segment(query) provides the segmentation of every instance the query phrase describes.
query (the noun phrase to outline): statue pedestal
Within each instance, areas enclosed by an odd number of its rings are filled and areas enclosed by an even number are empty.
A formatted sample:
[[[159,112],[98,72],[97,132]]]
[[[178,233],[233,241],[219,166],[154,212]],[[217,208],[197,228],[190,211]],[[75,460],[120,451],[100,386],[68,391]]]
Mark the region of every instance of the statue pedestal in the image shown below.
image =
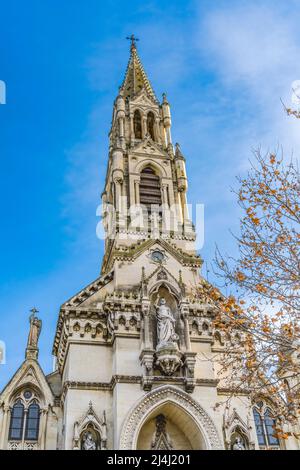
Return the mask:
[[[25,357],[26,359],[37,360],[38,358],[38,352],[39,352],[38,348],[31,347],[27,347],[26,350]]]
[[[181,359],[182,355],[178,349],[175,344],[170,342],[171,343],[166,343],[158,347],[156,351],[156,365],[159,367],[163,374],[168,376],[173,375],[182,363]]]

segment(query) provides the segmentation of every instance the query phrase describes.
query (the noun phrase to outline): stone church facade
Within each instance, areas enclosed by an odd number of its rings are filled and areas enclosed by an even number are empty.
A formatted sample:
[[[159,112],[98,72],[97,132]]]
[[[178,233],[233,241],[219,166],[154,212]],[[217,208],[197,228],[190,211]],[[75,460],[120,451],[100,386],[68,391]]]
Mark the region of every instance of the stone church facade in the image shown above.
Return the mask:
[[[195,249],[195,231],[188,212],[187,197],[188,182],[184,157],[178,144],[172,144],[170,107],[165,94],[159,103],[139,58],[133,37],[129,61],[124,80],[114,104],[111,130],[109,136],[109,155],[102,199],[104,228],[106,233],[105,250],[100,276],[61,306],[54,340],[53,353],[56,358],[56,370],[46,376],[38,363],[38,345],[41,323],[33,309],[31,317],[25,360],[0,395],[0,449],[72,449],[76,450],[135,449],[209,449],[299,449],[297,441],[291,438],[282,442],[273,436],[272,402],[263,400],[253,404],[248,395],[243,394],[228,401],[229,393],[220,380],[218,363],[209,359],[223,349],[222,335],[212,326],[216,307],[208,297],[193,295],[205,282],[200,273],[202,261]],[[223,402],[224,406],[215,407],[216,402]]]

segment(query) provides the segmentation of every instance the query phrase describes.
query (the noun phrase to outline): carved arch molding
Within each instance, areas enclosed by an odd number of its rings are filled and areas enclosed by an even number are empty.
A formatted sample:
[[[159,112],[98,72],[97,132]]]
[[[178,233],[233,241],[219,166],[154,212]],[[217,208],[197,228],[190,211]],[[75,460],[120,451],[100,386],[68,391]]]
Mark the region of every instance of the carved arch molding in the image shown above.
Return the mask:
[[[125,419],[121,433],[119,450],[135,450],[139,432],[147,417],[154,409],[168,402],[179,407],[189,415],[197,425],[205,443],[206,449],[215,450],[220,450],[224,448],[215,425],[213,421],[200,404],[193,399],[190,395],[181,390],[171,386],[162,386],[145,395],[130,411]]]

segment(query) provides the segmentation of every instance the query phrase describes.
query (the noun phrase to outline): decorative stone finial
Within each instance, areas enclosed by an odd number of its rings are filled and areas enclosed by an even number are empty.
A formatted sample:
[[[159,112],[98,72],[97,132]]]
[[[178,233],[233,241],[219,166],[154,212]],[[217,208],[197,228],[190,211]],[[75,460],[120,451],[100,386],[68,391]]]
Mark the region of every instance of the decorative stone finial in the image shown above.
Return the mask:
[[[181,144],[177,143],[175,145],[175,158],[180,159],[186,160],[185,159],[181,151],[180,145]]]

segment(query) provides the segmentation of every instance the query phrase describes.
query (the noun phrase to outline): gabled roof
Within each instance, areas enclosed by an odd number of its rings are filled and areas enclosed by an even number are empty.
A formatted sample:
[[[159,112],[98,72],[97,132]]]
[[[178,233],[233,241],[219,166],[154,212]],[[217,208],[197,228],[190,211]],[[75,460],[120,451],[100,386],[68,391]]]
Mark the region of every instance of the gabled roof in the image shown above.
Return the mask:
[[[42,394],[46,405],[49,404],[53,405],[54,401],[53,393],[47,381],[43,371],[37,361],[28,359],[30,360],[25,360],[2,391],[0,397],[1,402],[8,404],[11,397],[20,387],[31,386],[39,390]]]
[[[124,80],[122,84],[121,89],[123,92],[124,98],[128,97],[132,98],[143,89],[145,89],[149,97],[156,102],[158,101],[155,95],[154,91],[146,74],[137,52],[136,45],[133,43],[131,46],[130,56]]]
[[[150,136],[149,136],[145,138],[140,142],[138,142],[135,146],[130,149],[130,153],[145,154],[148,156],[152,156],[154,155],[163,157],[167,159],[170,159],[169,155],[162,147],[162,146],[152,140]]]

